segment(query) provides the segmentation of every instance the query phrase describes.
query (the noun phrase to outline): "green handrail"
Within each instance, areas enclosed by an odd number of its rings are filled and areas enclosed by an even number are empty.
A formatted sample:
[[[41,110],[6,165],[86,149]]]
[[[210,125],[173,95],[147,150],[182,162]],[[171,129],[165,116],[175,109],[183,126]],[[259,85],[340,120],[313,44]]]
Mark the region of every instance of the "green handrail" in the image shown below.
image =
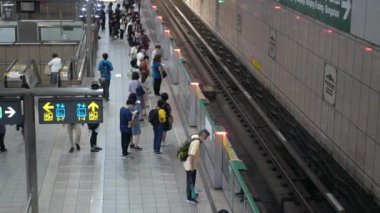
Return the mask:
[[[247,168],[244,163],[240,160],[230,160],[230,167],[234,174],[239,184],[239,185],[244,193],[245,196],[250,207],[253,211],[255,213],[260,213],[260,211],[257,207],[255,202],[246,184],[241,175],[240,171],[245,170],[247,170]]]

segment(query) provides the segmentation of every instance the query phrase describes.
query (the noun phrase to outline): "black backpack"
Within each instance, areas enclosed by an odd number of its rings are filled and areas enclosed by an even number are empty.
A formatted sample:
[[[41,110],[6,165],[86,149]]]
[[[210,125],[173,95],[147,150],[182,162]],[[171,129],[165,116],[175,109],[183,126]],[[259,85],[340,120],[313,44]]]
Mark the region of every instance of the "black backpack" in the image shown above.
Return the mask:
[[[88,123],[87,126],[88,124],[88,129],[93,131],[99,127],[99,123]]]
[[[148,118],[148,122],[151,123],[152,126],[157,126],[159,123],[158,113],[158,109],[152,109],[149,111]]]

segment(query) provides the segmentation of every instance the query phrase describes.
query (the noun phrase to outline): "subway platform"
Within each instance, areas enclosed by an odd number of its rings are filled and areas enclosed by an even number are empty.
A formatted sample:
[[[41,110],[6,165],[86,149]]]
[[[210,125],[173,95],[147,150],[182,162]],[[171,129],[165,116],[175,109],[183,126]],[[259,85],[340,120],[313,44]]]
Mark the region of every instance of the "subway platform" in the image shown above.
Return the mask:
[[[97,61],[100,61],[102,53],[107,52],[114,67],[110,90],[110,102],[104,102],[104,121],[100,127],[98,138],[98,145],[104,149],[97,153],[90,153],[90,133],[86,126],[81,127],[82,131],[80,143],[81,150],[73,153],[68,152],[70,147],[66,129],[61,125],[36,125],[37,141],[39,212],[60,213],[72,212],[89,213],[104,212],[108,213],[117,212],[130,213],[149,212],[212,212],[205,191],[201,178],[197,178],[196,188],[200,195],[198,205],[189,204],[185,202],[186,175],[182,164],[176,158],[177,144],[181,143],[186,139],[183,126],[180,120],[179,112],[173,101],[169,99],[175,120],[173,130],[169,131],[167,137],[169,145],[161,148],[165,155],[154,155],[153,150],[153,133],[152,126],[145,120],[142,124],[142,134],[140,138],[140,146],[144,149],[140,151],[131,150],[131,160],[121,157],[121,137],[119,129],[119,108],[124,105],[128,95],[128,84],[130,77],[130,67],[128,55],[129,49],[126,41],[109,39],[107,31],[99,33],[99,47]],[[24,143],[22,133],[16,131],[15,126],[7,126],[5,141],[8,152],[0,153],[0,213],[17,213],[24,212],[27,201],[26,190],[25,158]],[[155,106],[158,98],[150,95],[148,105]],[[164,81],[161,90],[171,94],[168,88],[168,82]]]

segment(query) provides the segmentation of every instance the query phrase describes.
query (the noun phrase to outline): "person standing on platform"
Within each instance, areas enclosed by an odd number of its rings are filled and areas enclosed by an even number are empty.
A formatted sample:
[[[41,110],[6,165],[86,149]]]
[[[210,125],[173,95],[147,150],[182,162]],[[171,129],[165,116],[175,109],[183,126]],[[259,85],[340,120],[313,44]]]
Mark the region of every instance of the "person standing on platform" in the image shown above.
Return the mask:
[[[128,149],[128,147],[131,141],[132,135],[132,131],[134,116],[137,113],[134,111],[132,111],[133,107],[133,101],[131,100],[127,100],[126,105],[126,106],[121,107],[120,112],[120,124],[121,138],[122,156],[126,158],[129,154]]]
[[[101,25],[101,29],[103,33],[105,29],[106,15],[106,14],[104,10],[105,9],[104,5],[103,5],[100,12]]]
[[[184,167],[186,172],[187,186],[187,196],[186,201],[190,203],[197,204],[198,202],[196,199],[197,196],[195,192],[196,175],[199,161],[200,159],[201,154],[201,150],[200,149],[203,142],[206,141],[210,134],[206,129],[202,129],[198,134],[190,136],[193,141],[192,141],[189,147],[188,152],[188,156],[185,162],[184,163]]]
[[[59,80],[59,72],[61,68],[62,64],[61,63],[61,59],[59,58],[57,53],[53,53],[52,56],[53,59],[48,63],[48,67],[49,65],[51,69],[51,73],[50,84],[54,86],[58,86]]]
[[[160,151],[161,145],[161,143],[164,129],[164,125],[166,121],[166,113],[164,109],[163,110],[164,102],[163,100],[159,100],[157,103],[157,109],[156,107],[158,119],[157,125],[153,126],[154,134],[154,153],[157,154],[164,154]]]
[[[108,55],[107,53],[103,53],[103,60],[99,62],[98,67],[98,71],[102,72],[101,73],[102,82],[103,90],[103,98],[107,101],[109,101],[109,90],[111,78],[111,71],[113,71],[113,66],[111,62],[106,59],[108,59]]]
[[[132,134],[132,142],[130,145],[130,147],[138,151],[141,151],[142,149],[142,148],[138,146],[141,132],[140,116],[141,114],[141,105],[140,101],[137,96],[136,93],[130,93],[128,100],[131,100],[134,104],[132,110],[132,112],[136,112],[136,114],[133,121]]]
[[[127,22],[126,17],[123,13],[123,15],[121,15],[120,22],[120,39],[123,40],[124,35],[126,28]]]
[[[74,151],[74,144],[75,142],[75,146],[78,151],[80,150],[80,145],[79,145],[81,134],[81,128],[79,123],[73,123],[75,124],[70,124],[66,125],[67,130],[71,147],[69,151],[69,153],[75,152]],[[75,133],[75,141],[74,138],[74,131]]]
[[[139,80],[140,77],[138,72],[132,72],[132,77],[130,82],[129,83],[129,88],[128,90],[131,94],[134,93],[139,101],[142,108],[145,108],[145,106],[143,98],[145,92],[143,88],[143,85]]]
[[[0,152],[5,152],[8,150],[5,147],[4,141],[6,130],[6,126],[4,124],[0,124]]]
[[[165,101],[164,102],[163,109],[165,110],[166,114],[166,121],[164,124],[162,142],[162,146],[167,146],[168,144],[168,142],[166,142],[166,137],[167,131],[171,130],[172,128],[172,124],[173,120],[171,107],[169,103],[167,101],[169,98],[168,94],[164,92],[161,95],[161,100]]]
[[[153,59],[153,63],[152,67],[153,73],[153,83],[154,93],[156,96],[160,96],[160,91],[162,80],[162,70],[163,68],[161,62],[161,55],[155,55],[155,56]]]

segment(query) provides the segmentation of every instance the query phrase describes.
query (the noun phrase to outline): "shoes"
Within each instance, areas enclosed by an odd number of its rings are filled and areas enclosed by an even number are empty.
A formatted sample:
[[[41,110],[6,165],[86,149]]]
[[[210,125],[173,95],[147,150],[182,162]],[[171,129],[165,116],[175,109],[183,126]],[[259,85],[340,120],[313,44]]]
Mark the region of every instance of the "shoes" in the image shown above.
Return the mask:
[[[79,151],[80,149],[80,145],[79,144],[75,144],[77,150]]]
[[[6,148],[2,148],[1,150],[0,148],[0,152],[7,152],[7,149]]]
[[[99,151],[103,149],[100,147],[96,147],[98,146],[94,147],[95,149]]]
[[[192,199],[188,200],[190,199],[186,199],[186,202],[193,204],[197,204],[200,202],[198,200]]]
[[[126,153],[121,155],[124,157],[130,154],[130,152],[128,152]]]
[[[135,146],[132,142],[132,144],[130,144],[130,148],[135,148]]]
[[[74,151],[74,147],[71,147],[69,151],[69,153],[73,153]]]
[[[137,146],[135,146],[134,149],[138,151],[141,151],[143,149],[141,147]]]
[[[164,155],[164,153],[162,152],[154,152],[155,154]]]
[[[94,147],[93,148],[92,147],[90,151],[93,152],[99,152],[99,150]]]
[[[165,142],[160,145],[162,146],[166,146],[170,145],[166,142]]]

